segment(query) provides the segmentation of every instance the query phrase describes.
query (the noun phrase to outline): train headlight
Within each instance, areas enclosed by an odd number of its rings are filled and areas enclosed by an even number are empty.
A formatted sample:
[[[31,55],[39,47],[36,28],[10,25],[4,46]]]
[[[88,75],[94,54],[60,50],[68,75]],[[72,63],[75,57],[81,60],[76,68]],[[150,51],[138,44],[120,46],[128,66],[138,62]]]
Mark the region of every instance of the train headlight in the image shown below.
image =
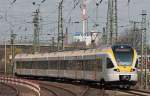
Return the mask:
[[[136,70],[133,68],[131,68],[130,72],[134,72]]]
[[[114,69],[114,71],[120,72],[121,71],[117,68],[118,69]]]

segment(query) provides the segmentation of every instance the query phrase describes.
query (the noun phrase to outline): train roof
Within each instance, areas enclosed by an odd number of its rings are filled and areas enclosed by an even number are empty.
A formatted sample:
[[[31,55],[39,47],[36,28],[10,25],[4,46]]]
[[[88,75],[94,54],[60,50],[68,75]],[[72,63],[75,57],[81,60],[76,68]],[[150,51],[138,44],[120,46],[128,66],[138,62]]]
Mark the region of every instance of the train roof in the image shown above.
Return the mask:
[[[62,57],[68,57],[71,56],[69,57],[75,56],[79,56],[79,57],[87,55],[91,55],[102,54],[108,54],[106,53],[110,51],[106,51],[111,49],[113,49],[111,48],[118,46],[116,47],[120,46],[124,46],[128,47],[128,45],[112,45],[114,46],[105,47],[94,49],[81,50],[67,51],[56,52],[46,53],[42,53],[28,54],[18,54],[15,56],[15,60],[21,59],[25,59],[40,58],[51,58],[55,57],[53,58]]]
[[[28,58],[41,58],[48,57],[46,58],[51,57],[59,57],[74,56],[78,56],[91,55],[100,54],[104,54],[103,50],[106,50],[111,48],[110,46],[109,48],[101,49],[94,49],[82,50],[68,51],[56,52],[46,53],[42,53],[28,54],[17,54],[15,57],[15,59],[18,59],[23,58],[21,59],[25,58],[23,59]]]

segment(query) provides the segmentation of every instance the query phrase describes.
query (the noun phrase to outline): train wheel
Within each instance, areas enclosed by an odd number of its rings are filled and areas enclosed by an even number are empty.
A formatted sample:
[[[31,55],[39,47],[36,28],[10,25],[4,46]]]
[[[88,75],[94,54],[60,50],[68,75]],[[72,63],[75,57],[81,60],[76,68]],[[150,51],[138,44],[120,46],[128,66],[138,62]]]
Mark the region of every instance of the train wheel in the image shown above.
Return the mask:
[[[123,89],[130,89],[130,85],[120,85],[120,88]]]
[[[125,84],[124,89],[130,89],[130,85],[126,85]]]
[[[105,82],[103,78],[100,83],[101,87],[104,88],[105,86]]]

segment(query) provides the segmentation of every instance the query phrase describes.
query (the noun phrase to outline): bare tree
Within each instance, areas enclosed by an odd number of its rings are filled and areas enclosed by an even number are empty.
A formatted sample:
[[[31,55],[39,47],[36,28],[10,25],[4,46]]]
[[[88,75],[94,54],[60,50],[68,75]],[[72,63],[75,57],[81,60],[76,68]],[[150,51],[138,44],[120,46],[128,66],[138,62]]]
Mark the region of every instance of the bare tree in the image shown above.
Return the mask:
[[[140,49],[141,43],[141,35],[142,33],[139,27],[138,29],[137,27],[135,28],[131,27],[130,29],[125,29],[125,30],[120,36],[118,42],[120,44],[128,44],[138,49]]]

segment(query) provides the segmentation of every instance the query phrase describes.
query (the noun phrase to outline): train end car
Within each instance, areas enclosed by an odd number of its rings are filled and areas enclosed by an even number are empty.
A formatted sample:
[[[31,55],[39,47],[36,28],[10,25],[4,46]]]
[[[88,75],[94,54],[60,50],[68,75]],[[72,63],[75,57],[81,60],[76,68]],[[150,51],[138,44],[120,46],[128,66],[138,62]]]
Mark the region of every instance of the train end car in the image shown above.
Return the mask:
[[[14,72],[19,76],[24,76],[44,78],[58,78],[81,81],[87,82],[101,83],[102,85],[123,86],[124,88],[128,88],[135,85],[137,81],[137,54],[135,49],[130,46],[126,45],[115,45],[106,48],[96,49],[83,50],[69,51],[57,52],[47,53],[41,54],[43,53],[33,54],[19,54],[15,56],[15,65]]]
[[[126,88],[130,88],[128,87],[136,85],[138,79],[137,72],[137,57],[138,59],[137,55],[136,50],[130,46],[126,45],[115,45],[107,49],[103,50],[103,51],[107,53],[108,55],[106,62],[106,67],[104,68],[106,68],[103,74],[105,74],[104,81],[105,79],[106,84],[109,84],[113,86],[118,86]]]

